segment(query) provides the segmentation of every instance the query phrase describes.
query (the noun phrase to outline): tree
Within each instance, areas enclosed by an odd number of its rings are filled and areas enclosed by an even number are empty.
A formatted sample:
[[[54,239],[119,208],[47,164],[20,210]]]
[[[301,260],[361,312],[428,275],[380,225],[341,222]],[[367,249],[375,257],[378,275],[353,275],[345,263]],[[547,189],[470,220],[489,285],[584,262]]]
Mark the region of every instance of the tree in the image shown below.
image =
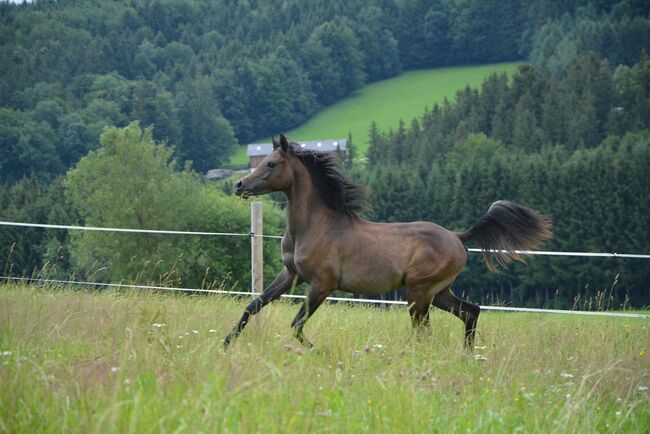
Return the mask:
[[[101,147],[82,158],[74,169],[68,172],[65,184],[66,196],[75,205],[84,224],[92,226],[123,227],[141,229],[173,229],[177,230],[246,233],[249,225],[248,206],[228,197],[219,189],[204,183],[191,171],[177,171],[172,148],[154,142],[152,128],[142,130],[136,121],[123,129],[109,128],[100,137]],[[141,281],[180,285],[198,286],[213,282],[220,284],[224,281],[247,282],[250,275],[248,256],[240,253],[248,250],[248,237],[223,237],[217,238],[139,234],[121,234],[98,232],[83,232],[73,235],[71,247],[72,255],[81,275],[109,281]],[[282,218],[280,212],[270,207],[265,212],[265,226],[268,233],[280,234]],[[269,249],[266,260],[272,273],[280,266],[278,250]]]
[[[353,27],[359,43],[359,51],[363,57],[364,71],[368,81],[375,81],[379,79],[393,76],[401,73],[401,62],[399,56],[398,44],[392,32],[384,23],[384,17],[380,8],[374,6],[370,6],[360,11],[358,18],[359,23]]]
[[[50,179],[63,170],[62,163],[56,150],[56,134],[47,122],[36,122],[29,113],[4,108],[0,108],[0,150],[0,183],[14,182],[25,176],[32,174],[41,179]]]
[[[314,92],[323,104],[328,104],[357,89],[365,82],[365,75],[363,71],[362,56],[358,49],[358,42],[355,35],[344,19],[338,17],[333,20],[325,23],[315,28],[304,47],[303,63],[314,88]]]
[[[4,272],[14,276],[32,276],[52,278],[60,278],[67,277],[67,271],[71,269],[66,244],[68,231],[28,227],[18,228],[2,226],[0,230],[0,247],[5,260]],[[9,186],[0,186],[0,219],[9,221],[59,224],[72,223],[76,217],[75,212],[64,199],[62,176],[49,181],[43,181],[34,176],[23,178]]]
[[[182,131],[177,108],[174,103],[172,93],[160,88],[154,83],[150,81],[140,81],[135,85],[133,93],[132,110],[130,115],[131,119],[137,120],[146,126],[153,126],[154,138],[159,141],[165,140],[173,144],[177,144],[181,142],[182,136]]]
[[[354,161],[357,156],[356,147],[353,143],[352,139],[352,135],[351,130],[348,134],[347,142],[347,146],[345,156],[345,163],[346,169],[351,170],[354,165]]]
[[[95,144],[97,140],[97,136],[93,135],[81,116],[74,112],[62,117],[58,132],[59,140],[59,154],[65,167],[70,167],[74,164],[91,149],[95,148]]]
[[[176,103],[179,113],[179,119],[182,126],[182,142],[176,146],[178,160],[193,161],[193,167],[200,172],[204,172],[219,165],[227,160],[236,142],[233,130],[229,123],[222,115],[216,101],[209,77],[202,76],[195,79],[182,82],[176,92]]]
[[[426,66],[437,66],[446,65],[450,60],[449,46],[451,45],[450,28],[447,12],[441,4],[434,4],[428,10],[424,18],[424,32],[425,54],[423,56],[426,60]]]

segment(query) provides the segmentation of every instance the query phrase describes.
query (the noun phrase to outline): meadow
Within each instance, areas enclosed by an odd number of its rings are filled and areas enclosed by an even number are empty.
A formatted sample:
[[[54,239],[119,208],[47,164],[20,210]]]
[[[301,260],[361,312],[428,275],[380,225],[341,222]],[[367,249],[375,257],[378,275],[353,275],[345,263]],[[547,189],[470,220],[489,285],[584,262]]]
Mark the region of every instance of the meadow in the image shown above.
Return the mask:
[[[577,317],[541,314],[483,312],[473,354],[461,348],[462,323],[447,313],[432,310],[432,330],[414,337],[405,308],[382,309],[342,304],[326,304],[306,326],[306,335],[316,344],[312,350],[300,347],[291,336],[289,324],[298,306],[285,300],[269,305],[226,354],[221,340],[242,312],[247,300],[225,297],[143,292],[86,291],[7,284],[0,286],[0,431],[15,433],[56,432],[104,433],[257,432],[645,432],[650,432],[650,374],[649,321],[644,319]]]
[[[452,101],[456,92],[466,86],[479,87],[485,78],[494,73],[504,73],[511,75],[521,63],[501,63],[493,64],[408,71],[396,77],[367,85],[351,96],[323,109],[306,123],[286,133],[291,140],[311,140],[341,138],[347,138],[350,131],[359,155],[365,155],[368,147],[368,133],[371,122],[375,120],[380,130],[396,129],[401,118],[408,127],[412,119],[421,117],[425,107],[431,108],[434,103],[441,103],[446,97]],[[246,147],[244,143],[231,158],[230,163],[234,165],[243,165],[247,164]],[[269,142],[268,136],[252,142]]]

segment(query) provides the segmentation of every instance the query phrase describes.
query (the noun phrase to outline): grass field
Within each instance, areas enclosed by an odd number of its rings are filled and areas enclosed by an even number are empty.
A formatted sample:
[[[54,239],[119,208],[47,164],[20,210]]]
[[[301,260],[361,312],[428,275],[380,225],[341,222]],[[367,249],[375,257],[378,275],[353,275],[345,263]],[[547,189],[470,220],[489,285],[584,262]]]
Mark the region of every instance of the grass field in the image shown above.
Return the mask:
[[[463,351],[461,343],[462,324],[448,313],[432,311],[432,330],[415,340],[405,308],[383,309],[344,305],[325,305],[306,326],[306,334],[316,345],[311,351],[298,346],[287,327],[298,307],[284,300],[268,306],[259,321],[253,321],[227,354],[223,352],[221,339],[239,317],[247,301],[223,297],[203,297],[147,293],[96,293],[8,284],[0,286],[0,431],[15,433],[59,432],[92,433],[340,432],[344,433],[373,432],[545,432],[650,432],[650,374],[649,321],[644,319],[590,318],[537,314],[483,313],[474,354]]]
[[[397,127],[401,118],[408,126],[413,118],[421,117],[426,106],[431,107],[434,103],[443,101],[444,97],[453,98],[456,92],[467,85],[479,86],[486,77],[493,73],[503,73],[512,74],[520,63],[502,63],[488,65],[442,68],[406,72],[397,77],[367,85],[353,95],[324,109],[303,125],[287,133],[291,140],[315,140],[347,137],[350,131],[361,155],[366,154],[369,125],[374,120],[381,130]],[[231,164],[246,164],[246,146],[241,146],[231,159]],[[257,141],[268,142],[270,138],[264,137]]]

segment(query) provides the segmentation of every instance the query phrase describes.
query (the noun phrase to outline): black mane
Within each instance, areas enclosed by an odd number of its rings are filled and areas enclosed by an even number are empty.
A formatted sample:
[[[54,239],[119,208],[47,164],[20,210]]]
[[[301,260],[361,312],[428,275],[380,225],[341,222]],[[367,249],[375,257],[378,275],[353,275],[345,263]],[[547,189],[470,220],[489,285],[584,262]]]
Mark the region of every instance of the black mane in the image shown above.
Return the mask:
[[[365,203],[366,189],[348,180],[344,176],[338,169],[340,161],[336,153],[325,153],[302,149],[298,143],[290,143],[290,152],[297,157],[308,170],[311,176],[312,181],[323,200],[328,207],[352,217],[357,217],[357,213],[365,209]]]

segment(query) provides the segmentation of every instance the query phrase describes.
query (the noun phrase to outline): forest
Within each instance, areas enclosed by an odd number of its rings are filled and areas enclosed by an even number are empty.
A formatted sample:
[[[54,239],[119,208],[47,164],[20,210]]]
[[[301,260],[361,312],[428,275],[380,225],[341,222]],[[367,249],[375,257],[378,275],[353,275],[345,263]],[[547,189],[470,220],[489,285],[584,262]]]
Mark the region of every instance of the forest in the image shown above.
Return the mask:
[[[485,81],[480,89],[466,89],[458,92],[454,103],[435,105],[407,127],[402,124],[396,131],[380,132],[373,125],[370,130],[369,170],[359,175],[373,190],[371,218],[382,221],[432,221],[457,230],[466,230],[483,214],[496,198],[508,198],[552,215],[556,236],[544,250],[610,252],[647,252],[650,241],[650,61],[645,52],[633,67],[613,66],[589,52],[575,61],[559,76],[528,66],[521,67],[509,83],[507,77],[494,75]],[[469,271],[462,274],[457,286],[464,289],[472,300],[509,300],[516,304],[571,306],[579,294],[582,300],[601,296],[606,291],[622,303],[627,296],[637,304],[650,302],[650,268],[644,260],[550,257],[540,257],[492,275],[478,260],[470,263]]]
[[[245,209],[217,187],[205,184],[197,174],[225,163],[236,145],[296,127],[322,108],[350,94],[367,83],[395,76],[406,70],[518,60],[528,61],[513,77],[492,76],[478,89],[461,89],[453,99],[428,108],[418,120],[406,119],[396,131],[382,131],[370,124],[368,163],[356,159],[350,174],[371,187],[369,218],[383,221],[427,219],[457,230],[469,227],[496,198],[516,200],[554,216],[556,237],[548,249],[647,252],[650,245],[649,204],[650,106],[650,4],[640,0],[507,1],[486,0],[256,1],[42,1],[20,5],[0,4],[0,216],[2,220],[207,230],[246,230]],[[246,261],[236,255],[246,242],[222,245],[145,237],[131,241],[32,229],[0,229],[0,246],[6,254],[5,274],[92,277],[107,280],[162,280],[194,286],[217,281],[247,282]],[[565,306],[608,292],[618,305],[628,298],[636,306],[650,303],[650,267],[639,261],[543,258],[490,275],[476,259],[457,285],[468,297],[481,302],[500,301],[516,304]],[[281,210],[271,210],[268,231],[281,231]],[[140,255],[129,255],[126,247],[142,247]],[[148,158],[128,151],[130,145]]]

